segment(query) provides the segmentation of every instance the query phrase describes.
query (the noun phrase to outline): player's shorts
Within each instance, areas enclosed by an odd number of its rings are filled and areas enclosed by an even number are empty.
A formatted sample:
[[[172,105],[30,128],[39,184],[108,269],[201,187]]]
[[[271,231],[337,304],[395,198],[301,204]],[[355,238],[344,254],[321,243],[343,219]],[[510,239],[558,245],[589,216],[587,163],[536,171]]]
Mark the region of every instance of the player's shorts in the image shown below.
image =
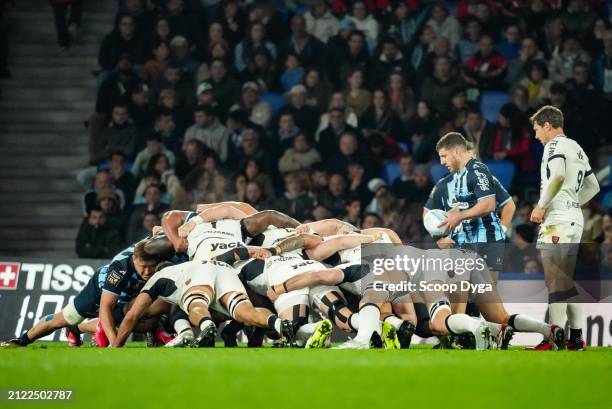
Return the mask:
[[[279,314],[288,309],[294,306],[299,305],[309,305],[309,288],[302,288],[302,289],[291,291],[287,293],[282,294],[274,301],[274,305],[275,309]]]
[[[484,243],[464,243],[459,248],[473,251],[484,259],[490,270],[499,271],[503,270],[505,248],[506,246],[505,240],[500,240],[500,241]]]
[[[536,248],[545,251],[555,250],[560,250],[562,254],[573,255],[574,257],[577,253],[583,230],[584,227],[575,222],[569,222],[547,225],[541,225],[539,230]]]
[[[310,288],[309,295],[310,305],[317,310],[321,312],[321,307],[323,304],[322,298],[328,293],[332,291],[339,293],[337,294],[342,294],[338,286],[318,285],[318,286]]]
[[[99,305],[100,300],[98,294],[95,279],[90,279],[89,281],[80,293],[69,301],[62,311],[65,320],[71,325],[75,325],[87,318],[94,318],[98,317]],[[120,298],[119,301],[112,312],[115,323],[120,323],[124,317],[124,308],[128,301]]]

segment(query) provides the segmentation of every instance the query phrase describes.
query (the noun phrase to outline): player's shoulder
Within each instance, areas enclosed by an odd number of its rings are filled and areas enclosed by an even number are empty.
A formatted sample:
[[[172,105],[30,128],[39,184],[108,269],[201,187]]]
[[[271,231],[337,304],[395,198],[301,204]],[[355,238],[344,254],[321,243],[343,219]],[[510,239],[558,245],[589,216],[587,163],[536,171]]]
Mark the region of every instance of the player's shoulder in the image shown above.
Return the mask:
[[[484,171],[489,172],[489,169],[486,164],[485,164],[479,160],[475,159],[471,159],[466,165],[466,169],[469,171]]]

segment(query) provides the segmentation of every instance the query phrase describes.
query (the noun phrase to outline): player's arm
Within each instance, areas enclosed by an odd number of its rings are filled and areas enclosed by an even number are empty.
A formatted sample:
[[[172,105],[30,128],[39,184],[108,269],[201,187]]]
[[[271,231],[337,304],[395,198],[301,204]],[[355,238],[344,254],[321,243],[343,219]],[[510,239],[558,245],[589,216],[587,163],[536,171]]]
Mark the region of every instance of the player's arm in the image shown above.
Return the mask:
[[[320,242],[320,244],[313,248],[307,249],[306,253],[311,260],[324,260],[328,258],[339,251],[356,247],[365,244],[371,243],[380,237],[381,232],[370,232],[373,234],[360,234],[340,235],[332,237],[327,240]]]
[[[311,234],[304,233],[296,235],[290,236],[286,238],[272,247],[268,249],[272,255],[277,255],[288,252],[300,249],[305,249],[307,250],[312,249],[320,245],[324,241],[320,236]]]
[[[472,207],[462,211],[453,211],[447,212],[447,221],[440,224],[440,226],[447,225],[447,228],[445,234],[448,234],[456,228],[460,222],[467,219],[482,217],[496,210],[495,194],[482,198]]]
[[[373,234],[377,232],[382,232],[386,233],[394,244],[402,244],[402,240],[401,239],[394,230],[387,228],[375,227],[373,228],[365,229],[360,232],[363,234]]]
[[[350,231],[356,231],[357,229],[352,225],[350,223],[344,222],[338,219],[324,219],[319,221],[303,224],[296,228],[296,231],[300,233],[307,233],[314,232],[320,235],[325,237],[334,235],[338,233],[338,231],[344,228]]]
[[[110,344],[114,344],[116,337],[116,324],[112,312],[117,304],[119,297],[118,295],[103,289],[101,295],[99,311],[99,319],[102,327],[108,339]]]
[[[561,189],[565,179],[565,156],[562,154],[556,154],[549,157],[547,165],[547,171],[550,175],[548,179],[543,181],[542,191],[541,196],[536,206],[533,210],[529,221],[536,223],[542,223],[547,208],[552,202]]]
[[[130,309],[125,316],[119,328],[114,342],[110,342],[112,347],[122,347],[140,319],[145,313],[147,309],[153,302],[152,296],[145,292],[141,292],[136,298]]]
[[[584,184],[580,190],[578,196],[579,202],[581,206],[588,202],[600,191],[600,187],[597,178],[591,169],[585,173]]]
[[[502,204],[500,211],[500,221],[502,225],[506,230],[510,228],[516,209],[516,206],[513,200],[510,197],[506,202]]]
[[[246,214],[239,209],[232,206],[217,206],[215,207],[210,207],[191,219],[186,223],[179,227],[178,232],[179,237],[186,238],[189,234],[197,225],[208,222],[211,222],[224,219],[230,219],[239,220],[245,218]]]
[[[273,300],[282,294],[299,289],[313,287],[319,285],[335,285],[341,283],[344,277],[342,270],[333,268],[335,269],[328,269],[302,273],[291,278],[279,284],[277,284],[268,289],[267,294],[269,298]]]
[[[167,237],[170,241],[177,252],[184,252],[187,248],[187,241],[179,236],[178,231],[179,227],[184,224],[185,219],[190,213],[186,211],[179,211],[175,210],[166,212],[162,217],[162,227]]]
[[[278,228],[296,228],[300,223],[296,220],[285,214],[274,210],[264,210],[242,219],[243,226],[248,234],[252,237],[256,236],[266,230],[271,225],[272,225]]]
[[[198,204],[196,208],[196,212],[200,213],[208,209],[213,207],[224,206],[231,206],[240,210],[248,216],[257,213],[257,210],[252,206],[248,204],[243,202],[233,201],[222,202],[209,204]]]

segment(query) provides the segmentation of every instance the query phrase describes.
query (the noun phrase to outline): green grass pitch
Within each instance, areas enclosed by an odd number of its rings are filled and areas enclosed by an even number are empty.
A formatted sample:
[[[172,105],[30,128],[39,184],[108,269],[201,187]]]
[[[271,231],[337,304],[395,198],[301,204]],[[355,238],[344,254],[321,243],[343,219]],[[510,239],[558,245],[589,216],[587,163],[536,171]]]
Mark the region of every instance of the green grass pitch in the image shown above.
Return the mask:
[[[591,348],[586,352],[532,352],[517,348],[507,351],[445,351],[417,345],[414,349],[390,351],[380,350],[355,351],[347,350],[255,349],[242,348],[230,349],[147,349],[137,342],[124,349],[68,348],[63,344],[39,343],[24,349],[0,350],[0,389],[29,388],[74,388],[74,396],[72,402],[0,403],[0,407],[105,408],[112,409],[135,408],[288,408],[459,408],[612,408],[612,348]]]

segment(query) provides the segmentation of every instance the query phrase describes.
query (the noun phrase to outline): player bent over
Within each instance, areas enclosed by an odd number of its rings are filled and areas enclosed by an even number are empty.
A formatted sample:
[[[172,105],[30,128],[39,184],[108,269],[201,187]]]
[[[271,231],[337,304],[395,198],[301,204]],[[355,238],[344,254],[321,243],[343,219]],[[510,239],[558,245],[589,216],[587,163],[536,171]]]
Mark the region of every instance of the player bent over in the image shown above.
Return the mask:
[[[139,319],[152,304],[158,299],[177,305],[188,314],[190,323],[200,329],[200,334],[189,343],[193,347],[213,347],[217,328],[211,318],[209,308],[227,315],[244,324],[273,329],[292,343],[294,338],[291,322],[282,320],[265,308],[255,308],[251,303],[241,282],[233,269],[224,262],[204,261],[193,261],[162,269],[146,284],[123,320],[113,346],[120,347],[124,345]]]
[[[157,265],[161,260],[161,256],[150,254],[145,249],[146,239],[137,243],[131,256],[126,254],[122,257],[116,257],[111,263],[100,268],[92,277],[80,293],[60,312],[43,317],[34,327],[24,333],[18,338],[0,344],[1,348],[13,346],[23,347],[59,329],[77,325],[87,318],[94,318],[99,316],[101,325],[111,343],[115,340],[116,332],[116,324],[122,320],[127,305],[131,299],[137,295],[140,290],[153,274]],[[160,302],[151,305],[141,315],[154,317],[168,310],[168,304]]]

